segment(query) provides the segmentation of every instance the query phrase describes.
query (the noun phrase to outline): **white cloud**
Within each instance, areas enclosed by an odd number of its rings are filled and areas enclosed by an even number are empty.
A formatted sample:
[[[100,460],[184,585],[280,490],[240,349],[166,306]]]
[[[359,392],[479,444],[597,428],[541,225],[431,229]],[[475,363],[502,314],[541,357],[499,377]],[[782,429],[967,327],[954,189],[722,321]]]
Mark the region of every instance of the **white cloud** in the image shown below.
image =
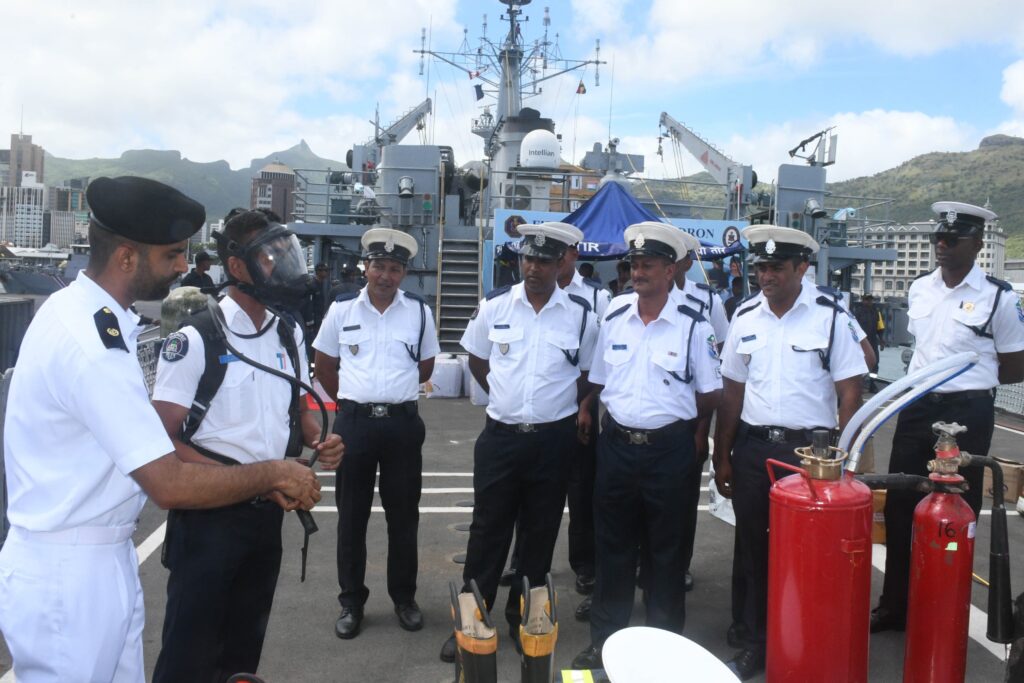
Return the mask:
[[[994,132],[1024,137],[1024,59],[1012,64],[1003,71],[1003,84],[1000,95],[1002,100],[1013,110],[1012,118],[999,124]]]
[[[342,156],[352,141],[369,137],[375,101],[382,102],[382,119],[390,119],[416,102],[391,98],[391,86],[408,91],[408,76],[416,73],[420,29],[430,23],[435,36],[449,42],[461,33],[454,20],[455,0],[377,0],[372,3],[340,3],[329,0],[308,0],[302,4],[229,0],[216,4],[199,1],[131,3],[103,0],[82,5],[66,3],[3,3],[0,7],[0,25],[7,27],[5,53],[17,56],[16,64],[0,81],[0,131],[18,131],[22,105],[25,112],[25,130],[49,151],[62,157],[112,156],[132,147],[174,148],[193,160],[210,161],[226,157],[235,168],[270,151],[272,145],[290,146],[303,137],[326,143],[315,150],[324,155]]]

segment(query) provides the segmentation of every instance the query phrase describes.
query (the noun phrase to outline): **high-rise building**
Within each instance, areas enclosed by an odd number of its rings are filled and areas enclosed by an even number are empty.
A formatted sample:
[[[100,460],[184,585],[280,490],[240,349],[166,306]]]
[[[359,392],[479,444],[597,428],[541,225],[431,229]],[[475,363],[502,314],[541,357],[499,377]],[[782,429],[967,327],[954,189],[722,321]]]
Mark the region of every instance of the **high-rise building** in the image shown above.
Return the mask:
[[[18,134],[11,134],[9,169],[7,184],[16,187],[21,187],[23,172],[30,171],[35,173],[35,180],[41,184],[44,180],[44,151],[41,146],[33,144],[31,135]]]
[[[46,192],[44,186],[37,185],[33,187],[0,187],[0,241],[10,242],[19,247],[38,248],[44,246],[44,210],[46,206]]]
[[[44,211],[43,244],[52,244],[61,248],[69,247],[74,242],[75,234],[75,213],[68,211]]]
[[[266,165],[252,181],[250,209],[270,209],[280,216],[283,221],[292,220],[294,205],[295,173],[289,168],[277,160]]]

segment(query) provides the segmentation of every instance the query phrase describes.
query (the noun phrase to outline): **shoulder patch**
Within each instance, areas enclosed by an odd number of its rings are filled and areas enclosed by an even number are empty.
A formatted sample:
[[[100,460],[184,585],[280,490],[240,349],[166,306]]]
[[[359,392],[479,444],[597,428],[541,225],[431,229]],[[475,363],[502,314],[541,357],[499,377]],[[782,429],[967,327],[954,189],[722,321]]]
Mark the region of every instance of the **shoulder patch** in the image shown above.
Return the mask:
[[[188,337],[182,332],[178,331],[171,334],[165,339],[161,349],[161,358],[168,362],[175,362],[182,359],[187,355],[188,349]]]
[[[987,275],[986,278],[987,281],[993,284],[1000,289],[1004,291],[1010,291],[1013,289],[1011,284],[1007,281],[1001,280],[990,275]]]
[[[629,304],[622,306],[610,313],[606,315],[604,320],[607,321],[612,319],[620,315],[626,311],[630,306]]]
[[[511,285],[506,285],[501,287],[493,289],[484,296],[485,300],[491,300],[498,297],[508,293],[511,289]]]
[[[677,305],[677,310],[687,316],[697,321],[706,321],[703,315],[699,312],[685,305]]]
[[[418,302],[424,305],[428,305],[424,297],[417,294],[411,292],[405,291],[404,293],[405,297]]]
[[[120,349],[128,353],[127,346],[123,338],[118,322],[116,314],[108,307],[103,307],[94,314],[94,320],[101,340],[106,348],[111,349]]]
[[[358,291],[354,292],[347,292],[339,294],[335,299],[335,302],[342,302],[352,300],[358,297],[359,293]]]
[[[757,303],[741,310],[736,310],[735,316],[738,317],[743,315],[755,309],[761,305],[761,301],[758,301]],[[737,306],[737,309],[745,302],[741,301]]]
[[[841,312],[845,312],[841,305],[840,305],[833,299],[826,296],[820,296],[816,298],[816,303],[823,306],[837,310]]]
[[[584,308],[584,310],[588,312],[591,310],[591,306],[589,302],[584,298],[574,294],[569,293],[568,296],[572,301]]]

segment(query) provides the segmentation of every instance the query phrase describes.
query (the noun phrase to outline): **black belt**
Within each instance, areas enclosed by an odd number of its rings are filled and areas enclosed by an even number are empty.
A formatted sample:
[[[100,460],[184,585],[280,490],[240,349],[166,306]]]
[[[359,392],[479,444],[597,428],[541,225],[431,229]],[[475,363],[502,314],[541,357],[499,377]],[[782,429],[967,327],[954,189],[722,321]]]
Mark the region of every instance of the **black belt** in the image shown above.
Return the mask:
[[[938,404],[964,401],[981,398],[992,398],[995,394],[995,389],[986,389],[982,390],[967,390],[954,392],[942,393],[932,392],[923,397],[925,401],[932,403]]]
[[[401,403],[360,403],[346,399],[340,399],[337,404],[339,414],[344,409],[362,417],[379,418],[395,417],[402,414],[411,416],[418,414],[418,403],[414,400]]]
[[[760,440],[772,443],[784,443],[799,442],[806,445],[811,443],[811,433],[817,429],[827,429],[825,428],[791,429],[777,426],[770,426],[750,425],[746,423],[741,423],[740,431]]]
[[[694,420],[678,420],[658,428],[645,430],[632,428],[621,425],[611,418],[610,414],[606,413],[607,418],[604,427],[615,438],[632,445],[660,445],[663,440],[676,440],[672,434],[681,426],[687,426],[692,424]]]
[[[557,421],[538,423],[531,423],[511,424],[498,421],[489,416],[486,419],[486,425],[494,430],[520,434],[539,432],[549,430],[566,424],[575,421],[576,415],[570,415]]]

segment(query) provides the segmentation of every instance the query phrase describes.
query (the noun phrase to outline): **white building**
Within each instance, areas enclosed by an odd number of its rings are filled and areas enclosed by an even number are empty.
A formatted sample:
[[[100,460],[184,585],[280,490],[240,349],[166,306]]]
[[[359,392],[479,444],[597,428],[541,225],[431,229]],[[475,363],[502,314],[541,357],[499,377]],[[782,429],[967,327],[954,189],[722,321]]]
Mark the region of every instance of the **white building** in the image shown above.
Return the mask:
[[[933,246],[930,241],[930,235],[936,231],[936,222],[932,220],[898,225],[867,227],[857,232],[862,235],[867,246],[898,249],[897,261],[876,263],[871,270],[871,293],[878,297],[905,297],[912,281],[918,277],[931,271],[936,267]],[[1006,237],[998,221],[986,224],[983,241],[983,247],[977,258],[977,265],[992,276],[1003,279]],[[864,291],[864,265],[859,265],[854,271],[851,281],[852,290],[858,294]]]
[[[42,247],[44,242],[44,210],[46,206],[46,196],[45,187],[34,183],[35,186],[25,187],[0,187],[0,241],[10,242],[17,246],[37,248]]]
[[[67,248],[75,241],[76,231],[76,213],[69,211],[49,211],[44,214],[44,228],[48,226],[48,242],[60,248]]]

